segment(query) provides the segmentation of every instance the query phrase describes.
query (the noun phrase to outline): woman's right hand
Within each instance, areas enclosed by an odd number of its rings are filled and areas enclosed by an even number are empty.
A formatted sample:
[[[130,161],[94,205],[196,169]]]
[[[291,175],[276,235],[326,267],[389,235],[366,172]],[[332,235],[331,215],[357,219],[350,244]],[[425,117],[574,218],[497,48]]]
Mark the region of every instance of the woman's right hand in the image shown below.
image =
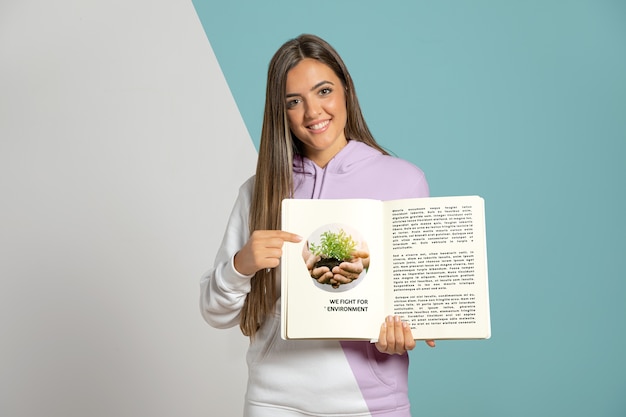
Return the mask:
[[[234,262],[235,269],[242,275],[252,275],[259,270],[269,268],[276,268],[280,263],[280,259],[282,255],[282,247],[285,242],[297,243],[301,241],[301,237],[295,234],[284,231],[276,230],[258,230],[253,232],[248,241],[240,251],[235,255]]]

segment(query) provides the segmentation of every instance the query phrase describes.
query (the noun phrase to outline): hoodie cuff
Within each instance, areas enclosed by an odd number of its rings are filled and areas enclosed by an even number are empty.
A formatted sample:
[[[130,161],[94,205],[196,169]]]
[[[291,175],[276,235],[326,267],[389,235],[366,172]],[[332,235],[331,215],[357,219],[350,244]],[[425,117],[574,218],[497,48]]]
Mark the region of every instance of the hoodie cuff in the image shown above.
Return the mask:
[[[223,282],[226,288],[230,291],[238,293],[249,293],[251,286],[250,281],[254,276],[254,274],[250,275],[244,275],[240,273],[235,269],[234,264],[234,255],[226,265],[225,263],[222,273],[223,278]]]

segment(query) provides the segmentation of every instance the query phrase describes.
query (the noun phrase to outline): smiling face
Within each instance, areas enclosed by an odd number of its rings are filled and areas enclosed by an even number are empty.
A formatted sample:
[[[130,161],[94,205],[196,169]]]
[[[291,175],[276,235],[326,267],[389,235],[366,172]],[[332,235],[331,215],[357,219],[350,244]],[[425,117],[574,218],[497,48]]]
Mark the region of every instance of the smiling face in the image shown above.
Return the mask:
[[[302,142],[305,155],[319,166],[324,167],[347,143],[344,131],[347,119],[346,101],[344,87],[341,81],[330,67],[314,59],[305,58],[287,73],[286,86],[286,107],[289,126],[294,135]]]

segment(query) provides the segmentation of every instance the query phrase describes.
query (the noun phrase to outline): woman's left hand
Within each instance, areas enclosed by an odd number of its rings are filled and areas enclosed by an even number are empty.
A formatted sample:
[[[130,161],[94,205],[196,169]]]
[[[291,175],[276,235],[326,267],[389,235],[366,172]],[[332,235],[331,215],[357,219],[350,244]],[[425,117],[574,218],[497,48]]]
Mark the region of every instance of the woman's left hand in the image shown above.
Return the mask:
[[[401,321],[400,316],[388,316],[381,327],[378,340],[376,344],[377,349],[382,353],[401,355],[415,348],[416,343],[413,337],[412,331],[408,323]],[[431,347],[435,347],[435,342],[431,340],[424,341]]]

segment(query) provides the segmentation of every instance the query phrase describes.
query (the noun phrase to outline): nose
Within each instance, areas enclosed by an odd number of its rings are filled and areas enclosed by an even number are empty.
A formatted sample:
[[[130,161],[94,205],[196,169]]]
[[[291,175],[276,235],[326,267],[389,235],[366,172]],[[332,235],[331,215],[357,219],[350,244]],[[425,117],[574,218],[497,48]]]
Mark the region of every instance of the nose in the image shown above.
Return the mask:
[[[314,100],[308,100],[305,105],[305,116],[309,119],[314,119],[319,116],[322,112],[322,108],[320,103],[316,100],[312,99]]]

